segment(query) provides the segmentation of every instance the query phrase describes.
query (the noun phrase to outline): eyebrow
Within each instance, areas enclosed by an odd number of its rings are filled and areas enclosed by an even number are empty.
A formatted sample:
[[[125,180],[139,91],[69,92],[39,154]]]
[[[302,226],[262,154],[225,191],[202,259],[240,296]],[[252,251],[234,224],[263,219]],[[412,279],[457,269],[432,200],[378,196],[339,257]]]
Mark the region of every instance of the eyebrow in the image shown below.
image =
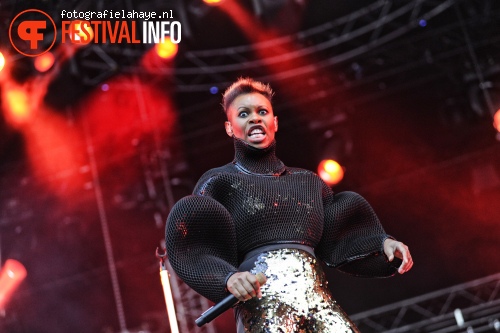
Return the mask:
[[[236,109],[238,110],[242,109],[257,108],[257,109],[264,108],[268,109],[270,107],[263,105],[259,105],[255,106],[253,105],[249,106],[247,105],[244,105],[240,106]]]

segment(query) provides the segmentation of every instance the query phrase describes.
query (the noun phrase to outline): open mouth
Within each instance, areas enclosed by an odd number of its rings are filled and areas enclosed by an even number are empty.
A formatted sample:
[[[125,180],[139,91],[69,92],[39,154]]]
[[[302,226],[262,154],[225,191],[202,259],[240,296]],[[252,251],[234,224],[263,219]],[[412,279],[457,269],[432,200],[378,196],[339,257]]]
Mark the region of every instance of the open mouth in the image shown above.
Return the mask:
[[[250,129],[248,132],[248,136],[250,137],[254,137],[254,138],[258,137],[263,136],[265,135],[265,131],[263,127],[261,126],[255,126],[251,128]]]

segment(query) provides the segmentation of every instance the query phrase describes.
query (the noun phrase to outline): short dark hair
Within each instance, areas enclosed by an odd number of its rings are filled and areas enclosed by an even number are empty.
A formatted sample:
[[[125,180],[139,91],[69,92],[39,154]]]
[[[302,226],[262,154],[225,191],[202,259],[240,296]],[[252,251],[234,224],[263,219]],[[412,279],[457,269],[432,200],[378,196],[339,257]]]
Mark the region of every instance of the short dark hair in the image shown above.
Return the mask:
[[[222,104],[224,112],[227,114],[227,110],[230,105],[239,95],[256,92],[261,94],[265,97],[271,102],[273,97],[274,93],[269,84],[265,84],[259,81],[253,80],[252,78],[246,77],[247,78],[240,77],[237,81],[232,84],[226,90],[223,95]]]

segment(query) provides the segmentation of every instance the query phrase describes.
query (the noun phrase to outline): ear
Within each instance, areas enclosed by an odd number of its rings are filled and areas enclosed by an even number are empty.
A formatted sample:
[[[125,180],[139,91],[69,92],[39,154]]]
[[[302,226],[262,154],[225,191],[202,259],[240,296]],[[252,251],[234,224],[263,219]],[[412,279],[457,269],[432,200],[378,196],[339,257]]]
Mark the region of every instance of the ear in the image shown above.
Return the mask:
[[[276,131],[277,133],[278,129],[278,117],[276,116],[274,116],[274,123]]]
[[[225,121],[225,128],[227,135],[231,137],[233,136],[233,132],[231,123],[229,121]]]

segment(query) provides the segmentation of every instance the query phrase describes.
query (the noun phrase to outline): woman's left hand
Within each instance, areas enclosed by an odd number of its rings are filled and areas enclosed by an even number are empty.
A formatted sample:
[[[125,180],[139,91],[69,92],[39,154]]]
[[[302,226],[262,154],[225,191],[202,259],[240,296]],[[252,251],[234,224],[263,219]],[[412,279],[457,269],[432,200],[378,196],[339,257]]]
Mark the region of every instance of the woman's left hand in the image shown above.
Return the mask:
[[[390,238],[387,238],[384,242],[384,252],[388,259],[391,263],[395,257],[402,259],[402,263],[398,269],[398,273],[402,274],[410,270],[413,265],[413,261],[408,247],[403,243]]]

